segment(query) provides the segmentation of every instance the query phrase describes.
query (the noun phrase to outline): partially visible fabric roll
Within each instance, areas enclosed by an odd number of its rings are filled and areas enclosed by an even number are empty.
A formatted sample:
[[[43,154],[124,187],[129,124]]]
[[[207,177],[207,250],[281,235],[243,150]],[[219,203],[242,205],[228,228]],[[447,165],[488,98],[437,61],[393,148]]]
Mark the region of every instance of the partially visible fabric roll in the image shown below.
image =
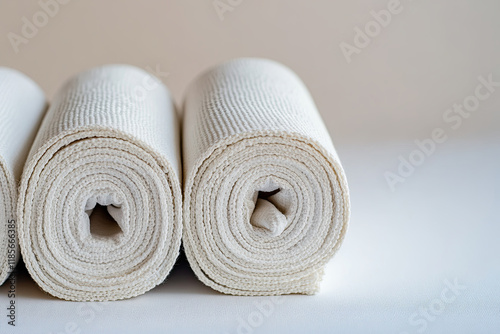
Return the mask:
[[[19,235],[22,254],[28,271],[43,290],[59,298],[77,301],[100,301],[124,299],[142,294],[165,280],[179,254],[182,226],[182,196],[180,184],[180,150],[179,125],[169,93],[160,81],[145,71],[127,65],[109,65],[87,71],[70,80],[60,91],[49,109],[34,143],[21,182],[18,212],[20,223]]]
[[[14,269],[19,257],[19,252],[17,238],[17,220],[16,216],[17,194],[17,187],[27,155],[34,139],[46,108],[46,100],[43,92],[40,87],[24,74],[10,68],[0,67],[0,284],[2,284]]]
[[[197,79],[190,88],[185,100],[183,130],[183,151],[185,183],[183,244],[190,264],[200,280],[210,287],[227,294],[245,295],[315,294],[318,290],[325,265],[341,245],[349,221],[349,198],[346,178],[329,135],[306,88],[295,74],[287,68],[272,61],[260,59],[237,59],[212,69]]]

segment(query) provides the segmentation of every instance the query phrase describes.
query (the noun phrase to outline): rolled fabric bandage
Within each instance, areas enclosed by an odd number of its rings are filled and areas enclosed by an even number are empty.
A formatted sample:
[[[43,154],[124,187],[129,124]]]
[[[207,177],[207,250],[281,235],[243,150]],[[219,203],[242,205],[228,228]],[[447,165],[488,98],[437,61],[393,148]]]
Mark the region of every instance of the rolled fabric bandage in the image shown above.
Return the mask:
[[[29,272],[42,289],[59,298],[77,301],[102,301],[128,298],[142,294],[165,280],[179,253],[182,230],[182,195],[180,185],[180,148],[178,123],[169,93],[159,80],[146,72],[130,66],[120,65],[109,65],[87,71],[70,80],[58,94],[48,111],[31,151],[21,182],[18,213],[20,220],[19,236],[22,254]]]
[[[0,248],[0,283],[1,285],[15,268],[19,257],[19,253],[16,228],[17,224],[16,214],[17,198],[17,184],[21,176],[23,167],[46,108],[46,100],[43,92],[40,87],[24,74],[12,69],[0,67]]]
[[[324,266],[340,246],[345,234],[349,217],[349,202],[348,189],[344,173],[327,131],[307,90],[298,77],[286,67],[272,61],[260,59],[237,59],[219,66],[199,77],[189,89],[185,102],[183,149],[185,183],[183,244],[189,261],[198,278],[207,285],[221,292],[238,295],[275,295],[296,293],[312,294],[318,291]]]

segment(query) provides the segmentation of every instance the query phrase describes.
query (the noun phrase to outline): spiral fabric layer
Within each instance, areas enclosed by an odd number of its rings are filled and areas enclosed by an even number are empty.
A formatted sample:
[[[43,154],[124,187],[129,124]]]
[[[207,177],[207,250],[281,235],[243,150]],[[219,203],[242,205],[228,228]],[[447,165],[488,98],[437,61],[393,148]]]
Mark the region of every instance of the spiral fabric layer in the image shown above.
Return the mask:
[[[0,285],[4,282],[10,273],[14,270],[19,257],[17,234],[17,219],[16,215],[17,195],[17,187],[25,161],[36,134],[46,108],[46,102],[44,94],[40,87],[24,74],[10,68],[0,67]]]
[[[43,290],[59,298],[78,301],[98,301],[124,299],[142,294],[165,280],[179,253],[182,229],[182,196],[180,184],[180,157],[179,126],[169,93],[159,80],[146,72],[130,66],[120,65],[109,65],[87,71],[70,80],[57,95],[44,120],[31,151],[21,182],[18,213],[20,221],[19,237],[23,257],[30,274]]]
[[[345,235],[349,218],[349,196],[345,175],[325,126],[306,88],[297,76],[287,68],[272,61],[259,59],[236,59],[210,70],[195,81],[188,91],[184,106],[183,145],[184,173],[184,227],[183,242],[188,259],[198,278],[207,285],[221,292],[238,295],[275,295],[296,293],[312,294],[318,291],[324,267],[340,246]]]

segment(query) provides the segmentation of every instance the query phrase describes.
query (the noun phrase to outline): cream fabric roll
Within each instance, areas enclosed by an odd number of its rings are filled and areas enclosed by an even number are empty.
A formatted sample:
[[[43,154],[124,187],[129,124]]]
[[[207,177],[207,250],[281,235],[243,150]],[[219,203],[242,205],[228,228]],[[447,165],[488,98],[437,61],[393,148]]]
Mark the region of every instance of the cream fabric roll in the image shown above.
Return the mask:
[[[221,292],[238,295],[274,295],[295,293],[312,294],[318,291],[324,267],[339,247],[345,235],[349,217],[349,197],[345,175],[326,129],[307,90],[298,77],[286,67],[272,61],[260,59],[236,59],[210,70],[195,81],[188,91],[184,106],[183,149],[185,183],[183,244],[189,261],[198,278],[207,285]]]
[[[12,69],[0,67],[0,284],[2,284],[14,269],[19,257],[16,227],[17,183],[19,181],[28,152],[32,144],[46,108],[46,102],[44,94],[40,87],[24,74]]]
[[[19,235],[22,254],[29,272],[42,289],[59,298],[78,301],[99,301],[124,299],[142,294],[165,280],[179,253],[182,229],[182,195],[180,185],[180,151],[179,126],[169,93],[159,80],[146,72],[130,66],[120,65],[109,65],[87,71],[70,80],[60,91],[49,109],[34,143],[21,182],[18,212],[20,221]]]

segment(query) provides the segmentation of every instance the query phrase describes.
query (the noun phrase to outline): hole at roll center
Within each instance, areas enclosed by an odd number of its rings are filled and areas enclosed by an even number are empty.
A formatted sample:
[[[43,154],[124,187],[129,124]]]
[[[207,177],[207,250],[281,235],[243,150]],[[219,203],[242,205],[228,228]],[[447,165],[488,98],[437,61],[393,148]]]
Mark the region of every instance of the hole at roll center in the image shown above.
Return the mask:
[[[98,203],[96,203],[95,207],[87,211],[87,214],[89,214],[90,226],[90,232],[93,237],[102,238],[111,238],[119,235],[123,233],[121,228],[118,223],[110,212],[110,210],[114,210],[114,214],[115,213],[121,212],[121,208],[117,206],[113,205],[104,206]]]
[[[251,225],[256,229],[260,230],[269,235],[275,237],[280,235],[285,229],[288,224],[286,213],[289,206],[289,199],[286,191],[285,191],[274,182],[269,180],[254,193],[254,205],[250,220]]]
[[[267,200],[274,195],[281,191],[281,189],[279,188],[276,189],[271,191],[258,191],[258,195],[257,198],[259,199],[263,199]]]

